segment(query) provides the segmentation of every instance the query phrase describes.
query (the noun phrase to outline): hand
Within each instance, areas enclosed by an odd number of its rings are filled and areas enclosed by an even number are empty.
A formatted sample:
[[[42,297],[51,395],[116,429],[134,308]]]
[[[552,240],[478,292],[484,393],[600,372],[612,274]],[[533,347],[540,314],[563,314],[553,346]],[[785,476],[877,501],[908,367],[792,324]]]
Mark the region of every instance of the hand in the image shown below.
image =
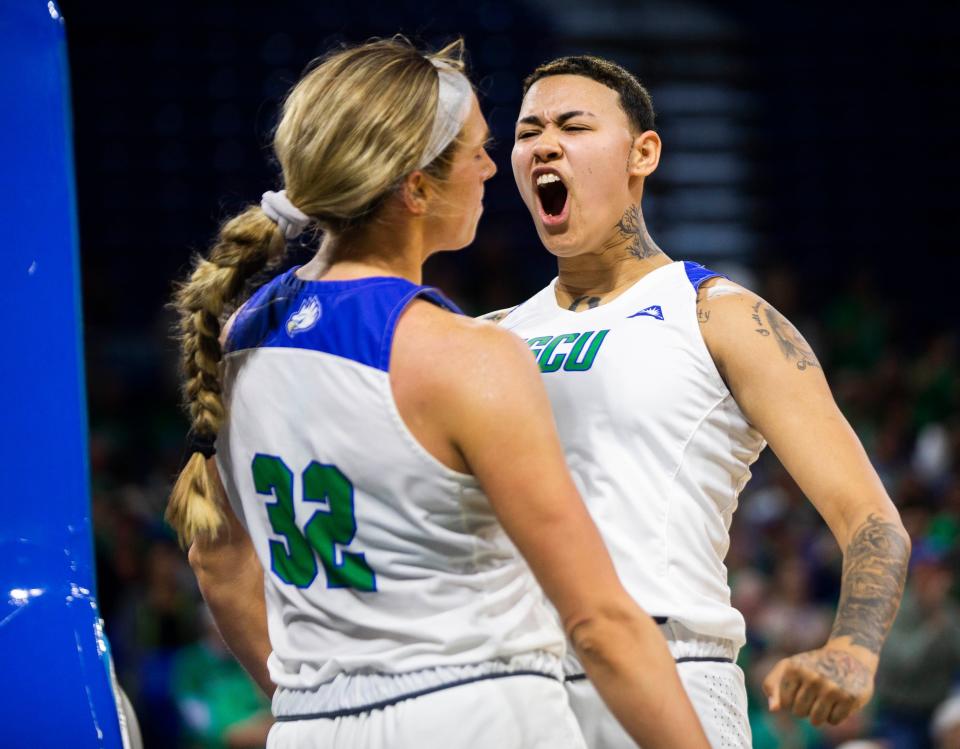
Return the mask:
[[[873,694],[874,671],[846,649],[829,645],[821,649],[805,652],[779,661],[764,680],[763,688],[768,698],[770,711],[789,710],[797,717],[809,717],[814,726],[819,726],[826,722],[836,725],[864,706]]]

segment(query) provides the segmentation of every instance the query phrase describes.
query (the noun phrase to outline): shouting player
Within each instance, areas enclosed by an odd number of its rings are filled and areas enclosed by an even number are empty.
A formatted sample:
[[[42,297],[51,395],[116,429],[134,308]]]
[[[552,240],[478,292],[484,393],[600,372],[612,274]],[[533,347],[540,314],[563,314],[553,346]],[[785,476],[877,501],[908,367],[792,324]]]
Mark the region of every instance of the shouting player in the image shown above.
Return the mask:
[[[687,691],[714,747],[750,747],[744,679],[734,660],[745,639],[744,619],[731,605],[724,563],[731,520],[751,465],[767,442],[821,514],[845,553],[841,596],[832,635],[822,648],[778,662],[765,682],[771,709],[789,710],[818,724],[839,722],[870,699],[880,650],[900,602],[910,545],[897,513],[853,431],[836,406],[814,352],[793,325],[758,295],[695,263],[670,260],[647,233],[641,208],[644,183],[657,167],[661,150],[649,94],[629,72],[605,60],[583,56],[558,59],[537,69],[526,80],[512,156],[514,177],[544,246],[558,258],[558,277],[519,307],[489,316],[527,340],[539,364],[570,468],[628,590],[645,610],[658,618]],[[590,747],[625,747],[627,741],[575,661],[568,664],[568,691]]]
[[[633,737],[647,747],[706,749],[707,743],[658,629],[625,591],[570,477],[552,423],[537,416],[550,406],[523,342],[495,326],[466,319],[439,293],[421,285],[421,265],[431,254],[471,243],[482,211],[483,184],[496,171],[484,148],[489,132],[454,45],[432,57],[397,39],[334,52],[307,74],[288,95],[274,143],[285,186],[224,224],[213,247],[178,293],[187,399],[197,446],[174,489],[168,517],[186,541],[205,598],[228,645],[272,697],[275,717],[267,747],[442,749],[480,747],[582,749],[583,741],[562,683],[564,634],[531,574],[554,603],[574,647],[598,688]],[[274,277],[242,306],[220,336],[221,315],[236,304],[248,278],[283,257],[287,241],[313,225],[325,231],[315,260]]]

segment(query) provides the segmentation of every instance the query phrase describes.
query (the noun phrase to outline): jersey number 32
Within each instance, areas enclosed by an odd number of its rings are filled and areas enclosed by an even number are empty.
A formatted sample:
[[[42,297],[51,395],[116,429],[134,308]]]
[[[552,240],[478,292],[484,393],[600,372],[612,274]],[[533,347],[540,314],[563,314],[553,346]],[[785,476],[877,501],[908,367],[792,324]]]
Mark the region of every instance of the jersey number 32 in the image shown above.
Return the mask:
[[[301,475],[303,502],[325,503],[327,509],[317,509],[302,529],[296,524],[293,499],[294,474],[280,457],[257,453],[252,463],[254,483],[257,493],[274,497],[275,501],[266,503],[267,514],[273,531],[286,541],[270,540],[272,571],[285,583],[305,589],[313,583],[318,573],[317,557],[322,561],[328,588],[351,588],[362,591],[376,591],[376,576],[362,553],[350,553],[336,547],[349,545],[356,533],[353,485],[336,466],[311,462]]]

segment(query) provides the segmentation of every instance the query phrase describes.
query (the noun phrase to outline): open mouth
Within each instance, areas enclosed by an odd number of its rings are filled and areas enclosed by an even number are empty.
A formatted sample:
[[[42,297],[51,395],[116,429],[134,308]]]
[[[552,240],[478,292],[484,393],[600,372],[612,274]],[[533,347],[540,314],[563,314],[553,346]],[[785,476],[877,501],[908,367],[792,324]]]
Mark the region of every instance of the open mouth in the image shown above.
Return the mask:
[[[546,224],[560,223],[566,218],[567,208],[568,191],[565,185],[558,175],[554,173],[542,173],[536,179],[536,189],[541,211],[541,216]]]

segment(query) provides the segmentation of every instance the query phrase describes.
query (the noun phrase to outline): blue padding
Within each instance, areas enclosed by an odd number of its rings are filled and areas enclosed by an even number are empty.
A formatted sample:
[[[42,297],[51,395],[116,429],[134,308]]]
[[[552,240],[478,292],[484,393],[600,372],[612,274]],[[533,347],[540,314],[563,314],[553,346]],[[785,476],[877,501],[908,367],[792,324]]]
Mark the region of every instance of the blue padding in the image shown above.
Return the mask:
[[[728,278],[723,274],[709,269],[700,264],[690,261],[684,261],[684,267],[688,278],[695,291],[698,291],[701,285],[706,281],[712,278],[717,277]]]
[[[3,522],[0,528],[0,656],[7,676],[0,685],[0,747],[120,749],[122,743],[110,674],[110,658],[96,603],[92,543],[79,270],[73,175],[69,82],[64,27],[56,3],[49,0],[0,0],[0,183],[3,187],[0,217],[4,230],[0,284],[0,315],[4,328],[4,360],[0,370],[0,452],[4,460]]]
[[[300,348],[332,354],[388,372],[393,335],[400,314],[416,298],[424,298],[457,314],[462,314],[455,304],[434,289],[417,285],[405,279],[392,277],[377,277],[338,281],[307,281],[297,278],[292,269],[268,283],[254,294],[238,315],[228,335],[226,353],[260,347]]]

